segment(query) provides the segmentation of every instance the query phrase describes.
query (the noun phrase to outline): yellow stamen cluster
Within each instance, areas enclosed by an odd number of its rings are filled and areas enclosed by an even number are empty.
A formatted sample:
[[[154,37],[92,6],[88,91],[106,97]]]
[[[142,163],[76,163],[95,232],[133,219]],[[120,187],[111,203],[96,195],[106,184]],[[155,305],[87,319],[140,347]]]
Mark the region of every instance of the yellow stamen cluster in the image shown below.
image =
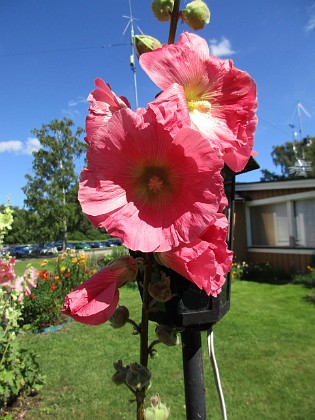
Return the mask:
[[[196,110],[202,113],[206,113],[210,111],[211,109],[211,105],[209,101],[203,100],[189,100],[187,103],[189,111],[192,112]]]

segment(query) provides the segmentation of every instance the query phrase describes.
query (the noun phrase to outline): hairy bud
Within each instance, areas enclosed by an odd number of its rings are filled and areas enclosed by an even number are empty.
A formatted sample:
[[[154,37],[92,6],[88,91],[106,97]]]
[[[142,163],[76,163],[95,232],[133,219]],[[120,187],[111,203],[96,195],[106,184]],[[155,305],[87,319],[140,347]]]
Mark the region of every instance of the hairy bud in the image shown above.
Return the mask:
[[[165,274],[166,273],[162,273],[160,279],[149,284],[148,291],[152,298],[159,302],[166,302],[173,298],[175,296],[172,292],[170,286],[170,277]]]
[[[162,22],[166,22],[170,20],[171,18],[171,14],[173,10],[174,4],[174,0],[153,0],[152,5],[151,7],[155,17],[160,21]]]
[[[162,45],[159,40],[153,37],[146,35],[136,35],[134,38],[134,42],[138,58],[141,54],[152,51],[158,48],[162,47]]]
[[[210,22],[210,11],[207,5],[201,0],[195,0],[188,4],[187,4],[186,8],[181,11],[181,16],[182,20],[186,22],[188,26],[194,30],[199,30],[204,28],[204,26]]]
[[[162,403],[158,394],[156,394],[150,398],[151,406],[145,410],[145,420],[165,420],[169,418],[170,411],[166,406],[166,405]]]
[[[166,325],[157,325],[155,331],[158,338],[162,343],[168,346],[174,346],[178,343],[178,339],[176,329],[170,326]]]
[[[151,374],[149,370],[144,366],[135,362],[131,364],[128,370],[126,377],[126,381],[127,385],[128,385],[135,390],[140,389],[145,386],[149,385]]]
[[[112,381],[117,385],[120,385],[125,383],[128,370],[129,370],[129,366],[123,366],[122,360],[118,360],[118,361],[114,363],[114,367],[116,371],[112,377]]]
[[[116,329],[124,326],[129,318],[129,311],[127,307],[123,306],[118,306],[114,312],[112,316],[109,320],[110,322],[112,327]]]

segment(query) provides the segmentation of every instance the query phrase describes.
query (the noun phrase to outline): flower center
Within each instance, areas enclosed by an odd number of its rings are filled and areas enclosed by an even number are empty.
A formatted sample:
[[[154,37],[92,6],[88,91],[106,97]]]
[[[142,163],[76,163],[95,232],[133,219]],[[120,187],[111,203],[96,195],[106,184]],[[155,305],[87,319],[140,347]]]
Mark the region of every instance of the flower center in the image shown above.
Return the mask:
[[[192,112],[196,110],[202,113],[206,113],[210,111],[211,109],[211,105],[209,101],[205,100],[189,100],[187,103],[189,111]]]
[[[159,176],[155,175],[154,175],[149,179],[148,186],[149,190],[153,192],[154,193],[158,193],[163,187],[163,181]]]
[[[170,174],[167,168],[163,165],[150,165],[138,167],[134,176],[134,188],[138,198],[142,201],[144,201],[153,205],[157,204],[157,201],[161,203],[168,199],[173,193],[174,186],[170,178]]]

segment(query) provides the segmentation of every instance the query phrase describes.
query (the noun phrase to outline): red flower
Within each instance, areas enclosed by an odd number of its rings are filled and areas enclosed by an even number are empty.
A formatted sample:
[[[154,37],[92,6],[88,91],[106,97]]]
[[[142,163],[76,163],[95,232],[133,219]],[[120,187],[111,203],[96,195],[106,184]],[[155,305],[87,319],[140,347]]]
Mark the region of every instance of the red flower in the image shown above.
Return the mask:
[[[39,273],[39,278],[44,279],[42,280],[47,280],[49,277],[49,272],[46,270],[41,270]]]

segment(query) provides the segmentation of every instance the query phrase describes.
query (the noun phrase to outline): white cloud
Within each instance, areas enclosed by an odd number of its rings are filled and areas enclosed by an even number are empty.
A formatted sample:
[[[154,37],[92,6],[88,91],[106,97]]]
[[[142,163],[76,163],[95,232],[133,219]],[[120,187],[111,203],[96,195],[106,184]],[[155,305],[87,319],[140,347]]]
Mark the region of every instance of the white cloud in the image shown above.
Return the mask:
[[[72,99],[68,101],[68,107],[74,107],[82,103],[86,103],[88,102],[85,98],[81,97],[76,97],[78,98],[74,100]]]
[[[23,148],[23,144],[21,141],[15,140],[9,140],[11,141],[0,142],[0,153],[8,152],[12,152],[16,153],[21,151]]]
[[[33,151],[34,152],[36,152],[41,148],[40,143],[38,139],[36,138],[28,138],[26,142],[27,143],[24,143],[18,140],[11,140],[3,142],[0,142],[0,153],[3,153],[8,152],[6,153],[22,154],[31,155]]]
[[[67,108],[64,108],[61,110],[64,115],[71,119],[75,119],[75,117],[77,117],[81,115],[81,111],[78,108],[79,105],[84,104],[86,105],[89,102],[84,97],[80,96],[75,99],[73,99],[69,100],[67,104]]]
[[[220,57],[224,56],[228,56],[232,55],[236,53],[232,48],[231,43],[227,38],[223,37],[222,38],[220,42],[216,39],[213,39],[209,40],[211,54]]]
[[[315,2],[310,8],[310,16],[308,21],[304,28],[305,31],[308,32],[313,31],[311,30],[315,29]]]
[[[28,138],[24,149],[24,153],[30,155],[32,155],[33,152],[37,152],[41,147],[41,145],[38,139],[36,138]]]

